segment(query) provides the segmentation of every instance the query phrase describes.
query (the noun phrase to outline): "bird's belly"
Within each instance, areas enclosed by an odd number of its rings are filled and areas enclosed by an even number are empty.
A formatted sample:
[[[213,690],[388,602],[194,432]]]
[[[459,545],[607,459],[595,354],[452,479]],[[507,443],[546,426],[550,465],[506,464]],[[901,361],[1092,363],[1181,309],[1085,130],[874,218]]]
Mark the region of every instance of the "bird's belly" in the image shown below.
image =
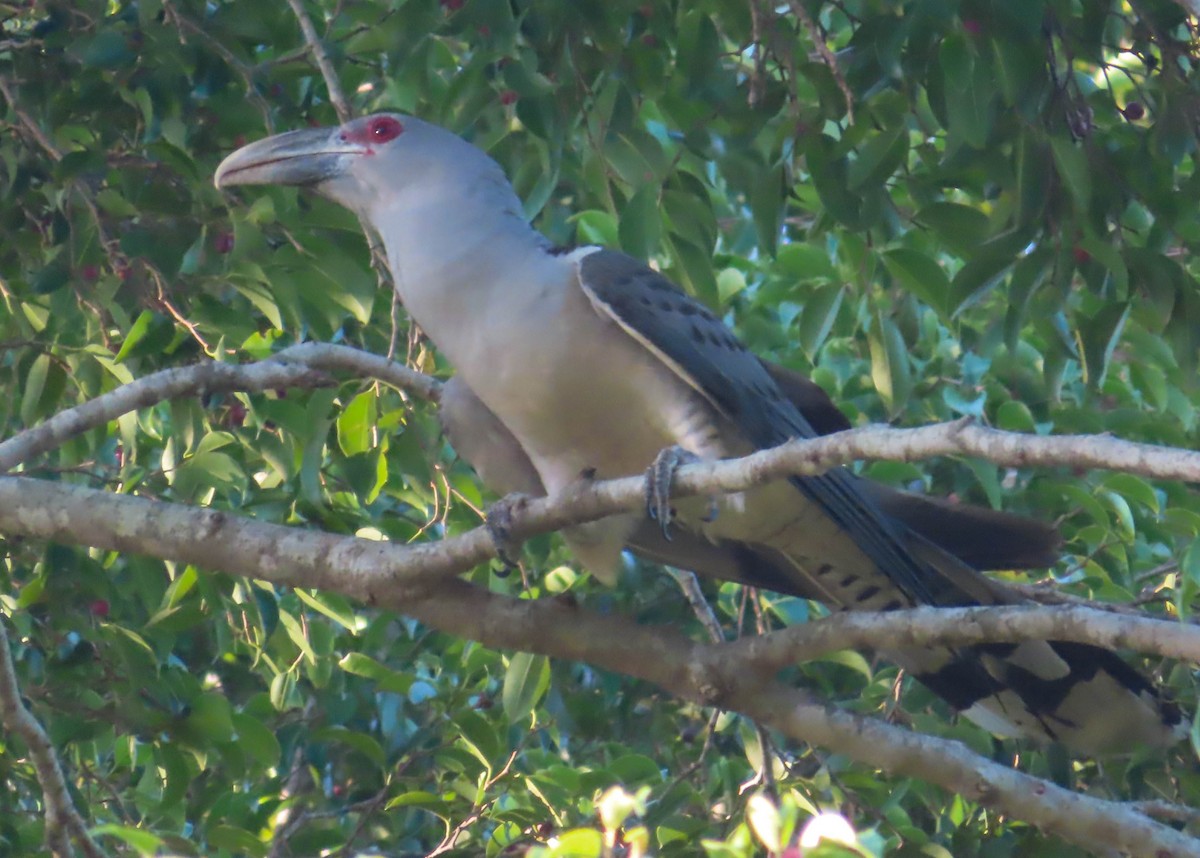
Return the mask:
[[[520,377],[498,387],[510,392],[489,405],[526,449],[550,493],[559,490],[586,473],[604,479],[643,473],[660,450],[678,441],[676,426],[687,409],[694,409],[697,395],[665,366],[620,330],[612,329],[599,336],[577,330],[568,343],[542,343],[526,357]],[[597,318],[597,326],[610,326]]]

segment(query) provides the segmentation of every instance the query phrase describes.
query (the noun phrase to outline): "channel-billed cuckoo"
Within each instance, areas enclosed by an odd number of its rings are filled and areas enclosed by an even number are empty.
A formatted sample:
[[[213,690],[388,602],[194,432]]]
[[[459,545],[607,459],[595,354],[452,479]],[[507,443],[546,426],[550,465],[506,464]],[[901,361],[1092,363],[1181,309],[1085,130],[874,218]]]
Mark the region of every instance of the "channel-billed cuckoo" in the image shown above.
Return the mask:
[[[592,246],[560,251],[526,222],[517,196],[499,166],[480,150],[451,132],[409,116],[379,113],[332,128],[304,129],[261,140],[231,153],[216,170],[216,186],[275,184],[305,186],[353,210],[377,232],[384,244],[397,289],[409,314],[459,371],[446,393],[442,412],[454,440],[496,491],[561,492],[578,480],[642,474],[651,463],[678,462],[670,450],[706,459],[736,456],[841,427],[845,420],[812,383],[760,362],[712,312],[646,265],[618,252]],[[644,515],[619,515],[569,529],[564,535],[580,563],[605,582],[614,581],[624,548],[685,568],[821,601],[833,609],[888,610],[917,605],[1012,604],[1022,599],[976,570],[1050,562],[1056,538],[1052,529],[1012,516],[960,509],[889,490],[837,468],[819,476],[782,479],[723,502],[714,516],[704,498],[675,501],[669,541],[660,529],[667,512],[662,485],[653,487],[655,525]],[[1000,735],[1056,740],[1086,753],[1171,743],[1183,730],[1179,709],[1161,699],[1150,682],[1110,651],[1088,645],[1035,641],[950,649],[925,647],[886,653],[969,718]]]

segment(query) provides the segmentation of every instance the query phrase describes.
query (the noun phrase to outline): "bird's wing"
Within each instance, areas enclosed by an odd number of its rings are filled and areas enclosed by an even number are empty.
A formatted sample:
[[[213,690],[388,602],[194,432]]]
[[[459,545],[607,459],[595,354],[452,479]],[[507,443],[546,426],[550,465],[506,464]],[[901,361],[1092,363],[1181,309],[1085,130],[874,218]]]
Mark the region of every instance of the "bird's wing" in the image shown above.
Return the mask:
[[[865,483],[842,467],[817,477],[790,477],[789,482],[801,494],[790,501],[778,483],[756,490],[757,506],[741,518],[744,541],[754,548],[752,558],[763,562],[763,584],[847,608],[886,609],[907,604],[963,605],[1018,603],[1020,599],[880,508],[878,501],[912,510],[900,497],[864,488]],[[1160,699],[1150,683],[1110,651],[1090,646],[1034,641],[1017,644],[957,648],[925,647],[888,653],[952,705],[996,733],[1058,740],[1093,753],[1132,741],[1161,745],[1179,738],[1180,712]],[[642,263],[614,251],[598,250],[578,258],[579,283],[597,313],[609,319],[658,358],[738,430],[750,446],[761,449],[818,433],[755,355],[749,352],[709,310]],[[844,552],[827,564],[808,545],[822,539],[830,521],[854,542],[862,555]],[[768,527],[757,530],[754,517],[772,516]],[[928,520],[929,507],[922,507],[910,520]],[[812,515],[813,504],[825,517]]]
[[[597,311],[613,321],[671,368],[681,379],[705,397],[756,449],[770,448],[793,438],[813,438],[818,434],[795,406],[787,400],[761,362],[706,307],[677,289],[668,279],[632,258],[614,251],[598,250],[579,259],[579,283]],[[903,535],[858,488],[854,477],[840,467],[815,477],[791,477],[792,484],[842,530],[912,604],[936,604],[942,601],[928,570],[906,550]]]

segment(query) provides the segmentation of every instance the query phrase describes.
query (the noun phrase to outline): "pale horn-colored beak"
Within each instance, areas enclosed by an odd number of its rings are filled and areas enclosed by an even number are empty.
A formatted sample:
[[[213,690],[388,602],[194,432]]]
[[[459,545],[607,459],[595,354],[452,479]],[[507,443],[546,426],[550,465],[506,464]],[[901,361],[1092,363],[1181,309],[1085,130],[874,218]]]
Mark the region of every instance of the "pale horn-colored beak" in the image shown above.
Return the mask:
[[[220,189],[235,185],[268,184],[303,186],[317,184],[342,174],[348,167],[352,157],[364,154],[367,147],[340,139],[338,128],[312,128],[292,131],[256,141],[240,148],[229,155],[220,163],[214,176],[214,185]]]

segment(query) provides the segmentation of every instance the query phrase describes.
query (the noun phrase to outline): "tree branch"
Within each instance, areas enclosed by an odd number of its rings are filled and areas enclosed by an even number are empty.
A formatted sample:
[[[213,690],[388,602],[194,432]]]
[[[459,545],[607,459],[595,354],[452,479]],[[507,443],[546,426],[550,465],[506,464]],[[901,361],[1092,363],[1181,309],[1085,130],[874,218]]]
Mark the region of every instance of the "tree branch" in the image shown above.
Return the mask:
[[[438,402],[440,398],[441,382],[432,377],[413,370],[401,363],[353,347],[311,342],[307,342],[284,349],[273,356],[270,360],[302,363],[314,369],[347,372],[360,377],[377,379],[403,392],[431,402]]]
[[[238,366],[213,362],[157,372],[57,414],[35,427],[26,430],[0,443],[0,472],[6,471],[29,459],[53,449],[72,437],[104,424],[126,413],[186,394],[199,392],[254,391],[297,386],[307,387],[328,386],[332,380],[307,367],[267,361],[244,366]]]
[[[260,522],[232,514],[23,477],[0,477],[0,533],[163,557],[290,586],[334,590],[376,606],[413,598],[441,585],[440,581],[496,557],[495,545],[485,526],[439,542],[400,545]],[[882,613],[848,613],[716,646],[731,663],[751,663],[765,673],[839,649],[887,649],[936,644],[953,645],[1055,638],[1200,662],[1200,626],[1073,606],[1019,606],[944,608],[925,607]],[[577,522],[554,509],[554,498],[529,501],[547,509],[536,532],[544,532]],[[594,484],[598,493],[612,482]]]
[[[70,843],[72,837],[88,858],[102,858],[103,853],[87,831],[87,827],[75,807],[51,740],[35,717],[28,711],[21,700],[6,627],[0,621],[0,718],[9,733],[20,738],[27,747],[30,759],[43,792],[45,807],[45,835],[47,846],[57,858],[64,858],[73,854]]]
[[[841,613],[803,624],[729,642],[725,646],[726,657],[736,663],[751,664],[762,670],[776,670],[838,650],[890,650],[933,645],[964,646],[982,643],[1013,643],[1028,640],[1052,640],[1090,644],[1108,649],[1124,649],[1200,663],[1200,626],[1146,616],[1130,616],[1087,607],[1011,605],[1007,606],[951,608],[923,607],[884,613]]]
[[[670,629],[644,628],[623,617],[597,615],[557,599],[531,600],[500,596],[453,578],[424,589],[412,587],[396,560],[405,555],[416,559],[446,550],[447,545],[403,547],[264,524],[235,516],[16,477],[0,478],[0,532],[168,557],[289,586],[324,587],[406,614],[440,630],[499,648],[528,650],[559,658],[582,661],[652,682],[686,699],[706,705],[736,710],[799,741],[811,742],[897,774],[920,778],[1028,821],[1067,840],[1098,851],[1120,849],[1141,854],[1200,855],[1200,843],[1121,804],[1080,795],[980,757],[957,742],[928,737],[833,709],[803,692],[787,688],[724,653],[738,644],[700,644]],[[265,548],[282,539],[287,544],[275,549]]]
[[[306,42],[327,86],[328,95],[341,123],[348,121],[353,115],[341,88],[340,82],[327,53],[303,4],[303,0],[287,0],[297,19]]]
[[[277,388],[329,386],[334,382],[320,370],[350,372],[359,377],[375,378],[404,392],[435,402],[440,398],[441,382],[395,362],[351,347],[314,343],[303,343],[283,350],[266,361],[241,365],[214,362],[164,370],[134,381],[73,408],[60,412],[40,425],[24,431],[0,443],[0,473],[63,444],[67,440],[140,408],[145,408],[172,398],[208,392],[258,392]]]

